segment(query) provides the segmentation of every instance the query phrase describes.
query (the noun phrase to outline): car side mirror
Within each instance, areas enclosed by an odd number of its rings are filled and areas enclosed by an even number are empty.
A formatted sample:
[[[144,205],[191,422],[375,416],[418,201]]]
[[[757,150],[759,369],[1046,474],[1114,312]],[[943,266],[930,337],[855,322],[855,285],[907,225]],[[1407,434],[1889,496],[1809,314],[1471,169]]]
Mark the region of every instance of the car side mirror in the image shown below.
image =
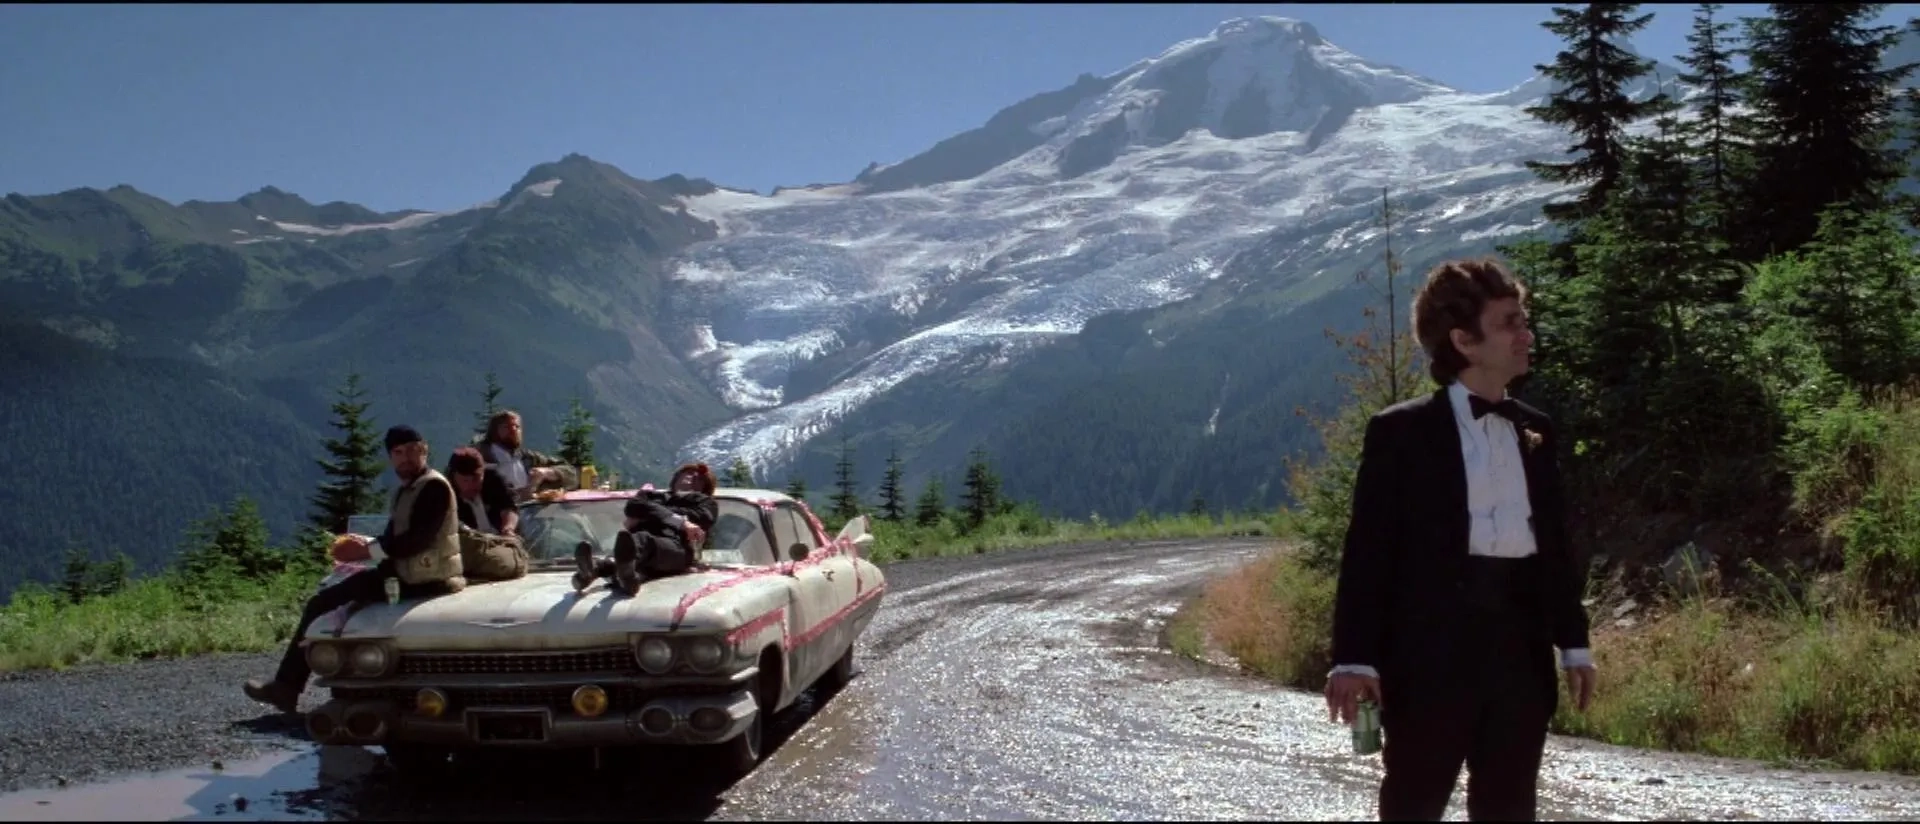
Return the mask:
[[[791,544],[788,550],[790,560],[797,561],[805,559],[811,553],[811,547],[802,541]]]

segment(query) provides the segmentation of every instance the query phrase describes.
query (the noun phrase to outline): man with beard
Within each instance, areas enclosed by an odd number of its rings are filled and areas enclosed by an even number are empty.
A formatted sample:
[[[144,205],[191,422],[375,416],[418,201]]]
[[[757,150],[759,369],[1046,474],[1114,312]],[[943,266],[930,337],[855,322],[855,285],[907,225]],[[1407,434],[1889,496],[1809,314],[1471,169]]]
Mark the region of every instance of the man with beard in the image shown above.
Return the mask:
[[[625,505],[625,528],[616,535],[614,558],[595,560],[591,543],[582,542],[576,550],[577,570],[572,579],[576,590],[585,590],[594,580],[604,577],[613,579],[614,586],[631,596],[645,580],[684,573],[691,567],[695,550],[718,519],[718,503],[712,496],[717,486],[713,474],[706,463],[689,463],[677,469],[666,492],[644,489]]]
[[[486,434],[478,444],[481,454],[500,476],[518,501],[526,501],[536,490],[549,485],[572,486],[574,468],[566,466],[561,460],[524,447],[522,417],[514,410],[503,410],[490,417]]]
[[[1557,646],[1575,707],[1585,711],[1595,687],[1581,569],[1570,547],[1552,423],[1545,414],[1507,396],[1507,385],[1527,372],[1532,335],[1526,324],[1525,288],[1494,261],[1451,261],[1434,268],[1412,304],[1413,325],[1439,389],[1428,396],[1397,404],[1374,415],[1367,424],[1338,578],[1333,620],[1333,668],[1325,691],[1330,713],[1351,724],[1361,697],[1378,703],[1385,742],[1378,814],[1382,820],[1440,820],[1464,763],[1469,771],[1465,803],[1471,820],[1534,820],[1536,785],[1549,721],[1558,707],[1553,648]]]
[[[384,436],[390,463],[401,484],[392,497],[389,523],[378,538],[367,541],[351,535],[335,556],[340,561],[373,560],[375,565],[320,591],[308,600],[273,680],[250,679],[243,685],[246,696],[289,713],[294,712],[311,674],[302,643],[314,620],[344,605],[373,603],[385,599],[385,580],[397,576],[402,599],[432,596],[465,586],[453,488],[445,477],[428,466],[428,445],[415,429],[404,425],[391,428]]]

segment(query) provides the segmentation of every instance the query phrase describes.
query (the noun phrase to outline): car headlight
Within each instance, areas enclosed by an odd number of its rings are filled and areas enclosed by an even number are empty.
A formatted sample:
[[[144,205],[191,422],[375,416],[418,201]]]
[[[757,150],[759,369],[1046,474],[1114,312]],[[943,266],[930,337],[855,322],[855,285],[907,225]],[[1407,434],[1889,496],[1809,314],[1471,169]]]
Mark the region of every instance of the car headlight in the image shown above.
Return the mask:
[[[727,650],[719,639],[711,636],[696,636],[686,640],[683,649],[684,656],[692,669],[702,673],[711,672],[722,664],[726,657]]]
[[[641,641],[637,648],[637,658],[642,669],[651,674],[663,674],[670,668],[673,662],[673,653],[671,645],[664,638],[650,637]]]
[[[350,661],[352,670],[355,675],[363,677],[376,677],[384,674],[390,661],[390,656],[383,645],[376,643],[366,643],[355,646]]]
[[[339,672],[342,664],[342,656],[338,645],[322,642],[316,642],[309,645],[306,652],[307,663],[312,672],[322,677],[331,677]]]

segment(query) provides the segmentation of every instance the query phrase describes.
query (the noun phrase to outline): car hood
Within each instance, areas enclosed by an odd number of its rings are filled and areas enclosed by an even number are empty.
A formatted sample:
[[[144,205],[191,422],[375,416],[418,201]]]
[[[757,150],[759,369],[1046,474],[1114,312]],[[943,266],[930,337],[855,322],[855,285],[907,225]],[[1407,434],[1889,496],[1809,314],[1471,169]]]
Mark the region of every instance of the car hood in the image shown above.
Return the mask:
[[[613,591],[601,580],[582,593],[572,589],[570,572],[535,572],[514,580],[470,585],[460,592],[390,605],[381,602],[363,608],[351,618],[341,637],[390,637],[400,649],[459,649],[576,647],[588,643],[624,643],[627,633],[673,630],[673,617],[684,597],[709,586],[741,577],[735,570],[680,575],[649,581],[632,597]],[[677,630],[729,629],[756,615],[743,615],[741,608],[767,587],[777,587],[777,574],[740,582],[695,600]]]

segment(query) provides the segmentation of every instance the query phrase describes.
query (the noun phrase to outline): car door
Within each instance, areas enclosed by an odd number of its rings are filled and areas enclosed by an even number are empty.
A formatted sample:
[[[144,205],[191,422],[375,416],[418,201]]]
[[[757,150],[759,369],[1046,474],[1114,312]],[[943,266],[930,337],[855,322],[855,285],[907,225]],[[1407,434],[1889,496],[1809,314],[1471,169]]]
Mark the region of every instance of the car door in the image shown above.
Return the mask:
[[[794,665],[796,687],[810,684],[830,667],[839,651],[829,646],[833,619],[838,609],[835,596],[835,579],[846,576],[828,566],[803,514],[791,503],[783,502],[770,513],[778,553],[782,561],[788,564],[794,584],[790,607],[791,659]],[[789,549],[797,544],[806,547],[806,556],[797,562],[793,560]]]

